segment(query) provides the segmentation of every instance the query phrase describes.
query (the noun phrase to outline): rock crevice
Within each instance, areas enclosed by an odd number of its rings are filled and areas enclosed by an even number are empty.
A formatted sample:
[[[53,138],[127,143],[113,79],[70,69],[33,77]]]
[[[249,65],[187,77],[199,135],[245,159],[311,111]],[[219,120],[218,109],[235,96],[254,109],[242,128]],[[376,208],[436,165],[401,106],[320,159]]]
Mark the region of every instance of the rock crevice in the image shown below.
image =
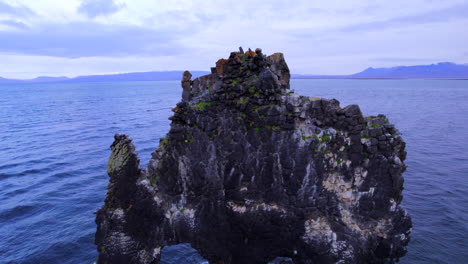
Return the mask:
[[[98,263],[158,263],[163,246],[189,242],[201,255],[212,263],[266,263],[279,256],[291,258],[295,263],[393,263],[405,254],[411,228],[411,219],[400,205],[402,199],[405,145],[398,131],[384,115],[364,117],[356,104],[341,108],[338,101],[298,95],[289,90],[290,71],[281,52],[266,57],[260,49],[249,51],[232,52],[229,57],[218,61],[211,74],[191,80],[191,73],[185,72],[182,79],[183,99],[173,110],[171,127],[166,137],[161,140],[146,169],[142,169],[130,139],[124,135],[116,135],[108,167],[110,182],[104,206],[98,211],[96,241],[99,253]]]

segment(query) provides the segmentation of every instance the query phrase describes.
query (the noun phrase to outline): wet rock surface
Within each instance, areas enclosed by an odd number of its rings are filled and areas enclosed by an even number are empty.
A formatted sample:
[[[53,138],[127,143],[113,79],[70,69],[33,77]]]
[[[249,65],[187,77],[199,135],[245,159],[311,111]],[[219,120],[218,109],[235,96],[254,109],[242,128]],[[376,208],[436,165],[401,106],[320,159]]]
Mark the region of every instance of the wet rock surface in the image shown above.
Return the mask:
[[[104,206],[97,213],[96,243],[99,251],[98,263],[158,263],[163,246],[189,242],[209,263],[266,263],[278,257],[289,257],[296,263],[393,263],[405,254],[411,228],[411,219],[400,205],[402,199],[405,145],[398,131],[384,115],[364,117],[356,104],[341,108],[337,100],[300,96],[289,90],[290,71],[281,52],[265,57],[260,49],[249,51],[232,52],[227,60],[218,61],[211,74],[192,80],[189,72],[183,73],[183,99],[173,110],[171,128],[166,137],[161,140],[146,169],[141,169],[135,149],[127,135],[116,135],[108,165],[110,181]]]

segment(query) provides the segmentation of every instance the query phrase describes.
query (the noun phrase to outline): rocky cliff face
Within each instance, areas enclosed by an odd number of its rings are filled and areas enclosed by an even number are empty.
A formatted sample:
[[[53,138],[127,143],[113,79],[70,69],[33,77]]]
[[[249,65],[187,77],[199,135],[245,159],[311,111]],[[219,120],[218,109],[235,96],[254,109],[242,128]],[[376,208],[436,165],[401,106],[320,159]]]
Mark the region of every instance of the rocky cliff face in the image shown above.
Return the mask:
[[[189,242],[201,255],[212,263],[266,263],[279,256],[292,258],[295,263],[393,263],[405,254],[411,227],[410,217],[399,205],[402,199],[405,144],[398,131],[383,115],[364,118],[357,104],[341,108],[338,101],[297,95],[289,89],[289,70],[282,54],[276,53],[267,57],[258,49],[254,52],[233,52],[227,60],[218,61],[210,74],[191,81],[189,72],[183,73],[183,99],[173,110],[171,129],[161,141],[146,169],[140,169],[138,158],[130,139],[125,135],[116,135],[108,165],[110,180],[105,205],[98,211],[96,241],[99,253],[98,263],[158,263],[163,246]]]

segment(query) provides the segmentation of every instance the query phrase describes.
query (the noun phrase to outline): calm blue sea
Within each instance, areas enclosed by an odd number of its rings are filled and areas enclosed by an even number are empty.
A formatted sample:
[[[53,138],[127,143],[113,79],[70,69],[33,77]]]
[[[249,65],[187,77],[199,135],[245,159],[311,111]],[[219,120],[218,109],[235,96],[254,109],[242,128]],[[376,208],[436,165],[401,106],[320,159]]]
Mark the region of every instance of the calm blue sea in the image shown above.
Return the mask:
[[[93,263],[97,255],[93,241],[95,229],[94,212],[103,204],[107,184],[106,166],[114,133],[130,133],[139,152],[143,167],[147,164],[151,153],[168,130],[171,108],[179,101],[181,93],[179,82],[142,82],[55,84],[0,84],[0,263],[37,263],[58,264]],[[402,259],[401,263],[468,263],[468,81],[418,80],[292,80],[292,89],[304,95],[338,99],[342,106],[358,103],[365,115],[385,114],[400,129],[407,144],[408,158],[403,205],[413,217],[414,227],[408,255]],[[184,245],[163,250],[163,263],[203,263],[195,251]]]

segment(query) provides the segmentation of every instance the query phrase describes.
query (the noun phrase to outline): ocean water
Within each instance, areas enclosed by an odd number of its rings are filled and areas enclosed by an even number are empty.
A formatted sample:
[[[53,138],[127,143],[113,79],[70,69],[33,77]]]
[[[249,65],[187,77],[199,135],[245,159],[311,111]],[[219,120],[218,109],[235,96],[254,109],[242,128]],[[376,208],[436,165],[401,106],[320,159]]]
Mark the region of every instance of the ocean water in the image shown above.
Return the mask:
[[[107,183],[106,166],[114,133],[128,133],[133,139],[141,159],[142,166],[146,166],[151,153],[168,130],[171,108],[180,100],[181,90],[177,81],[169,82],[73,83],[65,84],[0,84],[0,263],[61,263],[93,263],[98,254],[93,243],[95,229],[94,212],[103,204]],[[342,105],[359,104],[364,115],[386,114],[401,132],[407,143],[408,156],[403,205],[412,216],[414,226],[408,253],[400,263],[468,263],[468,81],[422,80],[292,80],[291,85],[296,92],[305,95],[338,99]],[[206,263],[188,244],[164,248],[162,264],[186,263]]]

